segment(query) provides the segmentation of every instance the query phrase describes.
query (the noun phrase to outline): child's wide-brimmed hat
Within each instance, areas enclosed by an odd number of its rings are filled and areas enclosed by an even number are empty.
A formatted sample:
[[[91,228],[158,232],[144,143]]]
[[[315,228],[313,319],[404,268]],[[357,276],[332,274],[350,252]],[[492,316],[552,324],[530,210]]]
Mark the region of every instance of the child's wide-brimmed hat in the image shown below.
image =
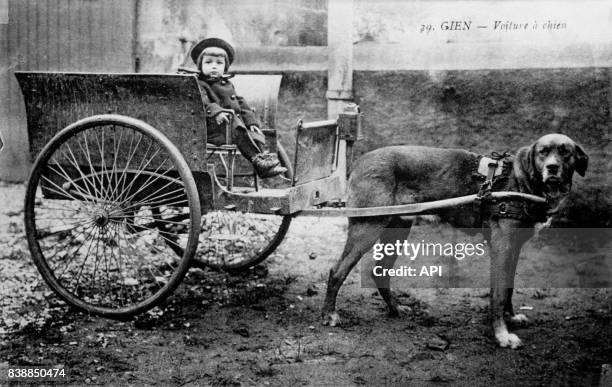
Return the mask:
[[[226,63],[226,71],[230,64],[231,65],[233,61],[235,56],[235,52],[233,48],[229,43],[222,39],[216,38],[208,38],[202,40],[193,46],[191,50],[190,55],[194,63],[198,66],[198,60],[201,54],[206,48],[211,47],[218,47],[224,50],[227,54],[228,63]]]

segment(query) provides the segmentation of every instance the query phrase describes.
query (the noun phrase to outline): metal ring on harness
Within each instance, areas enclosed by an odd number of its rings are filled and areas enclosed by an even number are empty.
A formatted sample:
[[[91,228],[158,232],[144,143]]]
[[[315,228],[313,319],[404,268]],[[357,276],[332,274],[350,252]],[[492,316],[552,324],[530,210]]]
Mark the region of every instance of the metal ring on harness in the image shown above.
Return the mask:
[[[498,205],[499,213],[498,211],[499,215],[503,215],[507,214],[507,209],[506,204],[507,203],[503,202]]]

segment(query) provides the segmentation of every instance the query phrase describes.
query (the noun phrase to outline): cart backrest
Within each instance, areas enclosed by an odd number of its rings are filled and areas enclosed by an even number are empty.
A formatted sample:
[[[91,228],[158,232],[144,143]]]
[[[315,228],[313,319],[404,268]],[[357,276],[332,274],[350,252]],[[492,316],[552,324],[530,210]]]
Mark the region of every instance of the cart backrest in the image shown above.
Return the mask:
[[[30,154],[33,159],[50,139],[60,130],[80,119],[100,114],[120,114],[141,120],[165,134],[179,149],[192,169],[197,171],[203,168],[194,157],[205,154],[206,138],[205,113],[197,80],[194,75],[165,74],[104,74],[82,73],[32,72],[15,72],[25,98],[30,148]]]
[[[260,119],[264,128],[268,128],[272,129],[276,127],[276,116],[278,103],[278,99],[282,75],[278,74],[239,74],[234,76],[231,80],[235,87],[237,94],[243,97],[250,107],[254,108]]]

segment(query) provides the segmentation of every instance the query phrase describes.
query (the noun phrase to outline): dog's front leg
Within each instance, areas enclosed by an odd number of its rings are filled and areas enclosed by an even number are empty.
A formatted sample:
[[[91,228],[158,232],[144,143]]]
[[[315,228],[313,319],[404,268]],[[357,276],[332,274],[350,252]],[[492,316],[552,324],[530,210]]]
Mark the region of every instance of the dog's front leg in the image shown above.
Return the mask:
[[[514,278],[521,247],[530,236],[531,232],[527,225],[513,219],[501,219],[496,222],[492,222],[490,239],[491,251],[491,296],[490,305],[494,335],[497,342],[501,347],[510,347],[514,349],[522,345],[521,341],[517,335],[509,332],[506,322],[506,318],[513,322],[526,322],[526,317],[521,315],[515,315],[512,306],[512,294],[514,286]]]

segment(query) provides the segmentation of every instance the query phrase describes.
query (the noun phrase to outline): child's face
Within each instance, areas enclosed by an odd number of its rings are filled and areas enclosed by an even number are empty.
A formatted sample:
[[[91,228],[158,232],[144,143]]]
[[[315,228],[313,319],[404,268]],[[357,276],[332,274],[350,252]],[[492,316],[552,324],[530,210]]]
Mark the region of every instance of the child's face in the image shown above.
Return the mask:
[[[210,47],[205,50],[202,58],[200,70],[204,76],[213,78],[217,78],[224,74],[225,68],[225,53],[222,49],[214,47]]]

